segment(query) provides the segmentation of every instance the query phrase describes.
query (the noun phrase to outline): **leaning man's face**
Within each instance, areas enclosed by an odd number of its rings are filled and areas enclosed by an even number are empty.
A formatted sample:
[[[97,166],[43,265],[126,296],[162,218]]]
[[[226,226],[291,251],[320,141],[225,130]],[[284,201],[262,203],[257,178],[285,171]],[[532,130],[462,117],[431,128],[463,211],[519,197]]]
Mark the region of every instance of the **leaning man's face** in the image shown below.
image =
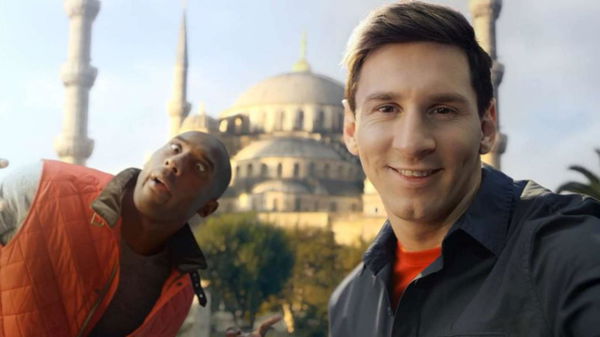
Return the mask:
[[[359,157],[365,173],[379,193],[391,220],[430,224],[442,224],[449,214],[479,183],[480,160],[479,156],[480,144],[483,137],[481,120],[478,115],[476,94],[471,84],[468,62],[465,53],[456,47],[427,42],[389,44],[381,47],[368,56],[361,70],[356,95],[356,112],[347,110],[344,131],[349,150]]]

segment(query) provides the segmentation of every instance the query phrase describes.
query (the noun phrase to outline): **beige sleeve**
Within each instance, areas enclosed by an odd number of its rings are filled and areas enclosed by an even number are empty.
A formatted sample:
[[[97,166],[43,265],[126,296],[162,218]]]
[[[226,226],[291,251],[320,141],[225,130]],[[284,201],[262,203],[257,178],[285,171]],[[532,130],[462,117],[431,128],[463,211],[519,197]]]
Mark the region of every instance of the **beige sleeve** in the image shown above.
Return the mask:
[[[37,191],[44,162],[40,161],[29,165],[13,169],[0,183],[0,243],[5,246],[18,231],[27,215]]]

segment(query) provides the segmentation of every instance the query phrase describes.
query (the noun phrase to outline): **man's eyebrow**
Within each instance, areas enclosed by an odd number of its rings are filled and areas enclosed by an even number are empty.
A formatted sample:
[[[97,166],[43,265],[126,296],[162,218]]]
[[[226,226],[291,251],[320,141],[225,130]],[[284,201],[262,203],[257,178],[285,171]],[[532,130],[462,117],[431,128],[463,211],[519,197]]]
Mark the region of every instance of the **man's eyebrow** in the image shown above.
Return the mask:
[[[466,104],[468,103],[468,99],[463,95],[456,93],[449,92],[447,93],[443,93],[435,94],[431,96],[431,100],[435,102],[454,103]]]
[[[173,138],[183,143],[189,147],[194,153],[200,156],[202,161],[206,162],[210,167],[213,171],[215,168],[215,163],[203,152],[198,151],[194,151],[194,148],[191,143],[187,140],[180,136],[176,136]]]
[[[394,100],[400,97],[400,95],[392,92],[375,92],[365,97],[365,102],[374,101],[379,101]]]

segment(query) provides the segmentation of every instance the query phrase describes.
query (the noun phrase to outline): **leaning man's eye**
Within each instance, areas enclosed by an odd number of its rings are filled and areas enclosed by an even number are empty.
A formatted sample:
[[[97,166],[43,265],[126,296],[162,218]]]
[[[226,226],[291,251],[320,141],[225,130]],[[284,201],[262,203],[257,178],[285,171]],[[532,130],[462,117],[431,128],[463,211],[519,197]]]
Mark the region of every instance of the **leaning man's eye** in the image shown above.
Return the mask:
[[[206,166],[202,163],[198,163],[197,162],[196,167],[198,171],[203,173],[206,172]]]
[[[179,144],[173,143],[171,145],[170,143],[170,148],[173,152],[178,153],[181,151],[181,146]]]

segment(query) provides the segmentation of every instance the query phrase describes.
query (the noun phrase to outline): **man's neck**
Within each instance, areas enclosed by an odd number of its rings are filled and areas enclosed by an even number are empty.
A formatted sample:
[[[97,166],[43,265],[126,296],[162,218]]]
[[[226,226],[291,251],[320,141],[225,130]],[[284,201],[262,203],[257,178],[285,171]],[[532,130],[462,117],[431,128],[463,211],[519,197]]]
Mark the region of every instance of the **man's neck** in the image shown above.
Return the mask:
[[[133,189],[129,189],[125,194],[122,201],[122,206],[121,213],[122,217],[121,234],[122,238],[134,252],[143,255],[152,255],[161,251],[167,240],[175,233],[165,232],[164,228],[174,228],[174,226],[165,226],[165,224],[154,222],[142,216],[135,206],[133,199]]]

